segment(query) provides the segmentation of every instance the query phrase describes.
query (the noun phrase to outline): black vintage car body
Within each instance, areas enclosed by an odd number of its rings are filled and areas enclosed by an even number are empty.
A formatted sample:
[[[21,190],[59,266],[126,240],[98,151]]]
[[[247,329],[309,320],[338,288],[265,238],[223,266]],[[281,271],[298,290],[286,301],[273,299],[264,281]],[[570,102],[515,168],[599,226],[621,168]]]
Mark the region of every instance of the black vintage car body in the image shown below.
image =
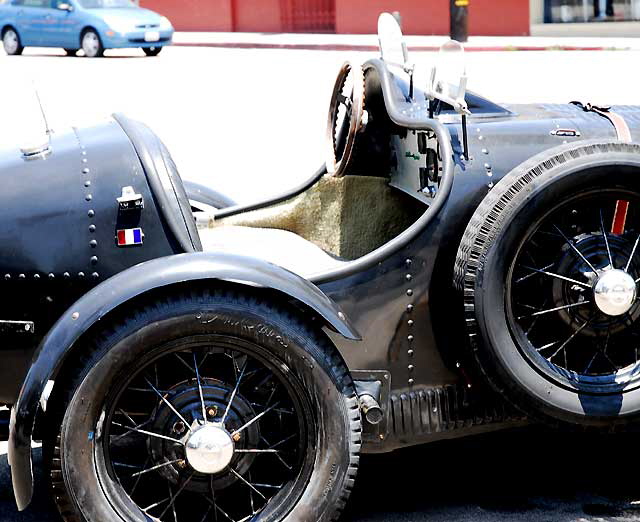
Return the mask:
[[[0,332],[2,343],[0,401],[11,408],[9,458],[18,506],[23,510],[32,498],[31,442],[42,439],[58,506],[65,520],[169,520],[189,512],[192,520],[333,520],[338,516],[355,479],[359,452],[386,452],[405,446],[536,422],[557,426],[610,430],[634,425],[638,419],[636,321],[639,313],[634,285],[640,277],[638,188],[640,109],[633,107],[594,108],[581,104],[500,106],[472,93],[460,100],[423,88],[410,66],[393,64],[384,55],[359,67],[344,67],[335,89],[328,129],[330,160],[310,180],[279,197],[245,206],[232,205],[207,188],[185,189],[167,149],[148,128],[119,114],[95,127],[51,135],[47,148],[36,152],[10,149],[0,155],[2,222],[0,229]],[[348,73],[352,76],[351,90],[344,90]]]

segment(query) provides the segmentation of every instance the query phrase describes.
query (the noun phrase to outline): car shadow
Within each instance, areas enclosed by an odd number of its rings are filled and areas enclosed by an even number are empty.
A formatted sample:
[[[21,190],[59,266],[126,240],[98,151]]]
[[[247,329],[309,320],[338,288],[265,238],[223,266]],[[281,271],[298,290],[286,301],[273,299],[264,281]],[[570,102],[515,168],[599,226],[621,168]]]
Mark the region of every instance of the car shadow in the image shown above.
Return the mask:
[[[352,497],[344,516],[345,522],[422,521],[428,522],[483,521],[581,521],[640,520],[640,484],[636,481],[635,458],[639,434],[607,435],[553,432],[539,428],[524,428],[462,439],[437,442],[384,455],[364,455]]]
[[[640,521],[640,486],[636,481],[635,460],[639,434],[607,435],[550,432],[537,428],[529,428],[446,441],[400,450],[386,455],[362,455],[359,475],[351,498],[340,522],[567,522]],[[59,522],[59,517],[49,497],[42,470],[41,449],[34,449],[34,468],[36,483],[33,502],[23,514],[17,512],[11,486],[10,470],[6,455],[0,456],[0,519],[4,522]]]

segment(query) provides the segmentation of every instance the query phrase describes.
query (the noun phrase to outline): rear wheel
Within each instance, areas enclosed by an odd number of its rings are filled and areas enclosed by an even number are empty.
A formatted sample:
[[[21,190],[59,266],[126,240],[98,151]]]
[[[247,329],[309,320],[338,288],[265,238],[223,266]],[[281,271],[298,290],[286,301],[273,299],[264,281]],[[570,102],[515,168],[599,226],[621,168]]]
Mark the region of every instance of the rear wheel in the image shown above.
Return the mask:
[[[7,55],[19,55],[23,53],[24,47],[22,46],[20,38],[17,32],[12,28],[7,28],[3,34],[3,46],[5,51]]]
[[[93,30],[88,30],[83,33],[81,40],[81,47],[83,51],[85,56],[91,58],[104,56],[104,48],[101,41],[100,36]]]
[[[55,411],[64,411],[52,466],[52,480],[57,504],[66,520],[95,522],[107,520],[188,520],[333,521],[343,507],[355,477],[360,440],[360,419],[352,381],[328,342],[284,310],[256,300],[229,293],[182,295],[144,308],[117,325],[108,334],[96,340],[88,357],[77,366],[75,382]]]
[[[494,386],[528,414],[549,421],[610,428],[640,420],[640,303],[637,285],[640,279],[640,146],[617,143],[589,143],[581,147],[568,146],[551,156],[539,156],[516,169],[497,184],[475,213],[459,249],[456,273],[464,288],[470,339],[480,366]]]
[[[144,53],[148,56],[150,57],[157,56],[162,51],[162,47],[161,46],[159,47],[147,47],[143,48]]]

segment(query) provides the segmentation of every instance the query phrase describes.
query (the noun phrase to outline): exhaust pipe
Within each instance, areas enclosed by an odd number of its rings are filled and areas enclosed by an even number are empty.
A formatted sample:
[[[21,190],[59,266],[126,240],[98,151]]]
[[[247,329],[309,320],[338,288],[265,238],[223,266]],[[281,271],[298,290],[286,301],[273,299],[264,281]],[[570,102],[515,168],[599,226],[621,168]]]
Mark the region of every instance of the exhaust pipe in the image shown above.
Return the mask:
[[[354,383],[358,394],[359,406],[363,416],[370,425],[377,425],[384,419],[384,413],[379,403],[382,385],[380,381],[355,381]]]

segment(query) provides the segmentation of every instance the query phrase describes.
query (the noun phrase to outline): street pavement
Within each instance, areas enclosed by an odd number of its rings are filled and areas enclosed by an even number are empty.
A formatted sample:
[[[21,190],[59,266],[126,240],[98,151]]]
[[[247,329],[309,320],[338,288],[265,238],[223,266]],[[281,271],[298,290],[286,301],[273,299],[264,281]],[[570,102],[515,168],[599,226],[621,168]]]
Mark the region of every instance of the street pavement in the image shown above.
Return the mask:
[[[73,125],[86,125],[120,111],[148,123],[167,143],[184,178],[208,184],[242,203],[277,193],[308,177],[323,161],[326,112],[335,74],[344,59],[363,60],[376,55],[364,52],[190,47],[167,48],[158,58],[148,59],[139,50],[115,52],[105,59],[66,58],[57,50],[28,49],[23,57],[0,56],[0,148],[18,144],[39,119],[31,87],[35,83],[51,128],[57,132]],[[635,468],[638,453],[635,436],[601,438],[575,434],[548,434],[542,431],[523,430],[454,441],[445,441],[388,455],[364,457],[360,478],[344,519],[353,522],[487,522],[510,521],[561,522],[640,521],[640,486]],[[510,103],[588,101],[598,104],[640,104],[637,82],[638,51],[612,51],[476,52],[467,54],[468,87],[493,99]],[[36,450],[37,495],[35,504],[24,514],[16,514],[5,455],[0,455],[0,521],[57,521],[47,499],[39,472],[39,450]],[[413,55],[419,67],[428,67],[437,54],[422,51]]]

